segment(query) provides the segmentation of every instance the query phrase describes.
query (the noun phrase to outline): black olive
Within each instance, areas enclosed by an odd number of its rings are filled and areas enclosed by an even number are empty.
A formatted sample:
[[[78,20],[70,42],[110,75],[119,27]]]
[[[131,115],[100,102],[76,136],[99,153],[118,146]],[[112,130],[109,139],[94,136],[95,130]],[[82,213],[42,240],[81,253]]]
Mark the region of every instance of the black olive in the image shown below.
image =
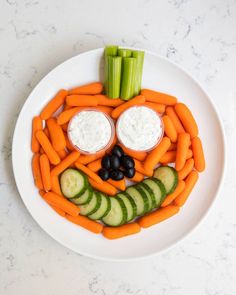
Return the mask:
[[[118,156],[114,155],[113,154],[110,158],[110,168],[113,169],[118,169],[120,166],[120,160]]]
[[[135,173],[135,169],[134,168],[130,168],[124,171],[124,175],[129,178],[130,178],[134,177]]]
[[[107,155],[103,157],[101,162],[101,166],[106,169],[110,169],[111,165],[111,160],[109,155]]]
[[[120,170],[111,170],[109,174],[110,178],[114,180],[122,180],[124,177],[124,173]]]
[[[124,157],[124,152],[122,148],[119,146],[117,145],[116,144],[112,150],[112,154],[118,156],[120,159],[123,155]]]
[[[123,156],[121,159],[121,164],[124,168],[128,169],[130,168],[134,168],[135,164],[133,159],[129,156]]]
[[[98,174],[103,181],[104,179],[104,181],[109,179],[109,171],[103,168],[99,170],[98,173]]]

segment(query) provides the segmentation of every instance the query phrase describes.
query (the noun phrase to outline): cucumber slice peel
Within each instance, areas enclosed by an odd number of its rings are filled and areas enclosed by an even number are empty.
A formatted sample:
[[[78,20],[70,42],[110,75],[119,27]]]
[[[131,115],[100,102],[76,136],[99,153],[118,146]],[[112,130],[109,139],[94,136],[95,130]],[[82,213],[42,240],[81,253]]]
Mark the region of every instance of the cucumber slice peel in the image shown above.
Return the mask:
[[[66,169],[61,175],[60,178],[60,182],[61,190],[63,194],[66,198],[72,198],[77,197],[83,194],[87,188],[88,187],[88,183],[87,178],[84,174],[79,171],[78,170],[69,168],[70,169]]]
[[[167,166],[162,166],[158,168],[157,168],[154,173],[154,178],[158,179],[164,184],[166,191],[167,194],[171,194],[175,189],[178,183],[178,175],[176,171],[173,167]]]

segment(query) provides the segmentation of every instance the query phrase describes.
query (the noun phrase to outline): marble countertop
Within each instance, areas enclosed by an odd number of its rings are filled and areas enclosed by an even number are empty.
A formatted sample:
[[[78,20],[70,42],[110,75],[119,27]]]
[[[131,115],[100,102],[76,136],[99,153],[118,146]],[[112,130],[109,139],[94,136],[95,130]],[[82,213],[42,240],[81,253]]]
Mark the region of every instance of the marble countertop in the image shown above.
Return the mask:
[[[37,0],[0,0],[0,120],[1,124],[0,141],[0,295],[31,294],[38,295],[71,294],[121,295],[125,294],[146,295],[160,294],[167,295],[199,294],[216,295],[236,294],[236,184],[234,170],[236,166],[235,150],[236,146],[236,0],[132,0],[128,1],[90,0],[45,1]],[[137,262],[115,263],[98,261],[75,254],[57,243],[44,232],[31,217],[23,204],[15,186],[11,164],[11,142],[16,119],[26,98],[41,78],[58,64],[70,57],[87,50],[103,46],[109,43],[116,43],[126,46],[135,46],[154,51],[185,68],[202,83],[217,105],[225,128],[227,140],[228,165],[223,189],[210,213],[197,230],[175,247],[161,255]]]

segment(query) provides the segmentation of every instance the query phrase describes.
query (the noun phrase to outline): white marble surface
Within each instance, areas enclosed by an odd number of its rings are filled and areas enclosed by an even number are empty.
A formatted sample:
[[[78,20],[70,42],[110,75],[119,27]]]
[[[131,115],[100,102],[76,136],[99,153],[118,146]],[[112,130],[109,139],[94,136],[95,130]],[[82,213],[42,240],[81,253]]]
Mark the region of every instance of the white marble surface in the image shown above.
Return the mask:
[[[236,166],[236,79],[236,0],[230,0],[122,0],[118,1],[100,0],[66,0],[43,1],[37,0],[0,0],[0,120],[1,124],[0,141],[1,154],[0,165],[0,295],[31,294],[37,295],[46,294],[76,294],[121,295],[126,294],[147,295],[158,294],[169,295],[198,294],[215,295],[236,294],[236,183],[234,170]],[[197,78],[209,92],[217,105],[225,127],[228,145],[227,151],[229,160],[223,190],[208,217],[194,233],[174,248],[163,254],[144,261],[124,263],[112,263],[97,261],[77,255],[58,244],[42,231],[29,214],[24,206],[16,189],[11,168],[11,140],[17,116],[30,91],[49,70],[68,58],[86,50],[103,46],[108,43],[117,43],[122,45],[142,47],[163,55],[187,69],[193,76]]]

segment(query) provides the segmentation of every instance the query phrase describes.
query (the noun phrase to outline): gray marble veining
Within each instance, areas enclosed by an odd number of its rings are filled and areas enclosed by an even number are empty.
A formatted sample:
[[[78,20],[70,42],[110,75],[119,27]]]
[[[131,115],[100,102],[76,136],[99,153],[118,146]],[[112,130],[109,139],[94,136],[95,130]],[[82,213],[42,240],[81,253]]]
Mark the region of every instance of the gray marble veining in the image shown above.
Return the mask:
[[[170,0],[166,1],[142,0],[119,1],[99,0],[70,0],[66,1],[26,0],[0,0],[0,118],[1,122],[0,143],[0,295],[31,294],[33,289],[34,295],[51,294],[144,295],[181,295],[185,294],[228,295],[236,295],[236,184],[235,180],[236,120],[236,0]],[[156,257],[138,262],[120,263],[112,263],[92,260],[69,251],[51,239],[35,222],[25,208],[16,189],[11,166],[11,143],[14,126],[23,103],[31,91],[43,76],[59,63],[74,55],[110,43],[140,47],[157,52],[185,68],[202,83],[213,99],[223,120],[227,138],[228,165],[223,189],[208,217],[193,234],[171,250]]]

